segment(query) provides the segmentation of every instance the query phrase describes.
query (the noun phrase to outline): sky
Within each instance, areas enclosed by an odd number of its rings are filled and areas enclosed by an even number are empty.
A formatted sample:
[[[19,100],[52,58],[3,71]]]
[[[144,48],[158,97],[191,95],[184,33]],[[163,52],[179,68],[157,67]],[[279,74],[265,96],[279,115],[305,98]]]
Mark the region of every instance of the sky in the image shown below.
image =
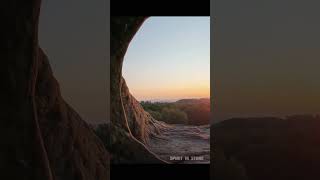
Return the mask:
[[[266,116],[283,116],[292,114],[309,113],[318,113],[320,101],[320,73],[319,69],[320,65],[320,23],[317,22],[320,15],[318,8],[320,4],[318,1],[278,0],[261,1],[249,0],[222,0],[216,1],[215,14],[216,18],[214,38],[213,85],[215,87],[213,95],[214,99],[214,120],[218,121],[233,117]]]
[[[130,91],[137,100],[169,100],[187,98],[201,98],[210,96],[210,17],[151,17],[146,20],[134,37],[129,46],[126,54],[124,60],[122,72]]]
[[[107,64],[107,31],[106,20],[107,16],[106,7],[107,2],[98,0],[91,1],[83,0],[70,0],[66,1],[62,0],[47,0],[42,2],[39,27],[39,43],[47,55],[56,78],[58,80],[63,98],[77,111],[84,120],[91,122],[100,122],[106,120],[107,104],[107,74],[106,70]]]

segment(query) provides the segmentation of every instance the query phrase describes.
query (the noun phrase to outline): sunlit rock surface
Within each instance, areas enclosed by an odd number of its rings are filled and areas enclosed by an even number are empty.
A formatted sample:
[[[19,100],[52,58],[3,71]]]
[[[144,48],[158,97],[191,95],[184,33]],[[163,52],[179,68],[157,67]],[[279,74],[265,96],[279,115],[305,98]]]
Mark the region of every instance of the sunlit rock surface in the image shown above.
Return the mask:
[[[170,125],[166,124],[165,126],[167,127],[162,134],[152,138],[150,145],[150,149],[157,154],[163,159],[170,162],[177,162],[187,164],[206,164],[210,163],[210,130],[209,125],[201,126],[193,126],[176,124],[174,125]],[[176,156],[183,156],[182,160],[176,160]],[[184,158],[188,157],[189,159]]]
[[[149,149],[146,145],[151,134],[157,133],[157,129],[152,121],[129,92],[122,77],[122,67],[123,59],[129,44],[133,37],[140,27],[146,18],[147,17],[111,17],[111,45],[110,43],[111,48],[110,77],[111,87],[110,91],[111,97],[111,113],[110,136],[110,141],[107,145],[112,155],[112,163],[166,163],[155,154],[149,150]]]

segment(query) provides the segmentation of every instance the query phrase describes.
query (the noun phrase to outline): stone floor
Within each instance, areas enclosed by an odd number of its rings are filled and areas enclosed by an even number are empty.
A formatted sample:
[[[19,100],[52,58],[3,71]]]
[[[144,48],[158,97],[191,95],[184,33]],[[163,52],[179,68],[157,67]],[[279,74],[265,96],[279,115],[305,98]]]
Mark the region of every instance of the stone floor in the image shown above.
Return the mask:
[[[161,135],[151,138],[149,145],[150,150],[152,151],[164,160],[174,163],[189,164],[205,164],[210,163],[210,125],[200,126],[182,125],[178,125],[166,125],[166,127]]]

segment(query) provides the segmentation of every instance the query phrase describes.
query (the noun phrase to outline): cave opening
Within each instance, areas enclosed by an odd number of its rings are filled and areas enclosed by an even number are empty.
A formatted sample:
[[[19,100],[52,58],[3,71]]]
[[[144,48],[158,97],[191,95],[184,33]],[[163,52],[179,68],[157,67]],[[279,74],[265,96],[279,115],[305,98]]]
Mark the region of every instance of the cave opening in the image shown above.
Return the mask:
[[[207,163],[210,161],[209,154],[210,127],[209,129],[210,114],[210,17],[149,17],[141,26],[130,42],[123,59],[121,73],[123,77],[121,81],[121,96],[127,123],[133,136],[145,144],[153,152],[166,161],[182,161],[173,156],[181,157],[188,155],[190,161],[184,163]],[[156,126],[160,126],[161,131],[165,131],[169,136],[161,135],[162,137],[172,139],[180,139],[181,141],[169,142],[148,140],[147,136],[154,136],[153,132],[149,132],[149,128],[145,128],[150,120]],[[185,145],[178,149],[176,145],[180,143]],[[192,138],[199,139],[199,141],[191,141]],[[173,134],[179,134],[179,137],[171,136]],[[191,140],[182,142],[183,138]],[[192,162],[191,158],[198,159]],[[189,136],[184,133],[189,131]]]
[[[141,101],[145,100],[158,101],[173,101],[188,98],[203,98],[209,96],[210,72],[210,27],[210,21],[209,17],[149,17],[142,25],[131,41],[125,55],[122,70],[123,76],[131,92],[137,100]]]

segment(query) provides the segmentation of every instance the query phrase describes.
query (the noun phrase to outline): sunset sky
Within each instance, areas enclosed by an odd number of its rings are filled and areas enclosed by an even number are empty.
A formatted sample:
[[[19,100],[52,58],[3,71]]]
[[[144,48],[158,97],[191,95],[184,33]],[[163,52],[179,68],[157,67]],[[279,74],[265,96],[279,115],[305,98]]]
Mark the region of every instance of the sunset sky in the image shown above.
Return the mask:
[[[320,98],[320,44],[319,1],[277,0],[262,1],[246,0],[241,1],[235,0],[228,0],[224,1],[217,1],[215,11],[216,19],[214,41],[214,60],[213,64],[214,88],[214,121],[222,120],[233,117],[272,116],[281,116],[304,113],[315,113],[319,112]]]
[[[164,100],[186,98],[210,97],[210,17],[152,17],[146,20],[135,36],[130,44],[124,60],[123,69],[123,75],[128,85],[130,92],[139,100]]]

